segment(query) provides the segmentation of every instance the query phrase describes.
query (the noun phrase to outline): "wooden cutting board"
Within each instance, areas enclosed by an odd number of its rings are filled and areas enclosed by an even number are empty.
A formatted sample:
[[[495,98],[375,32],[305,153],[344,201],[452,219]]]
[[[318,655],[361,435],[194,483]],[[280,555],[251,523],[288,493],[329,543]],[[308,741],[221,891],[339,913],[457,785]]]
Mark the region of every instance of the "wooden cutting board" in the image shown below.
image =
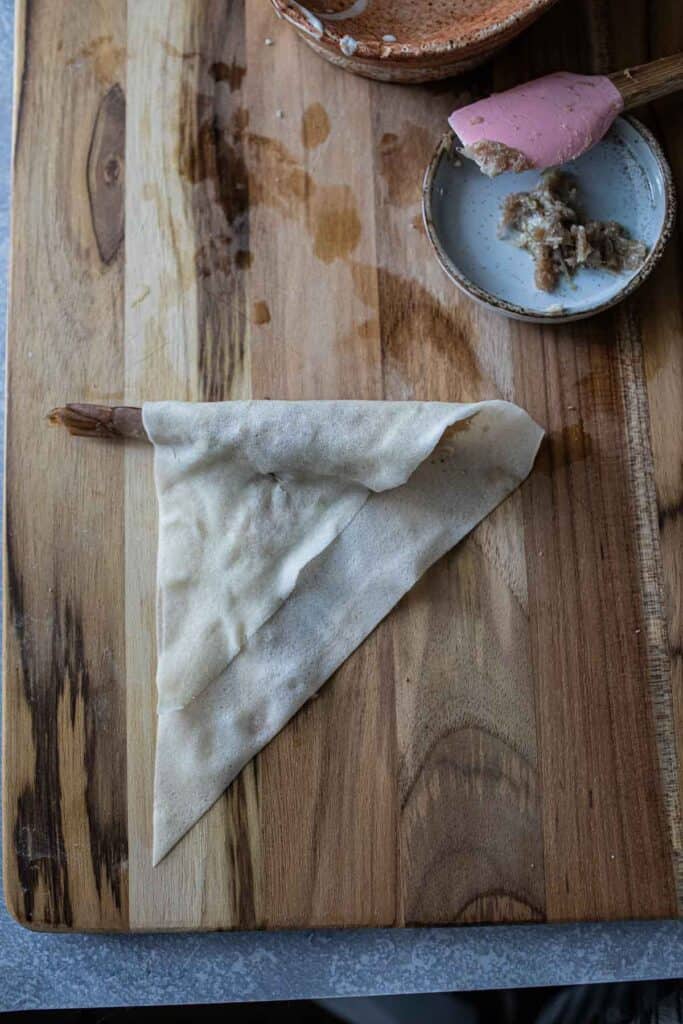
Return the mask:
[[[642,0],[562,3],[494,62],[463,79],[422,88],[379,85],[342,73],[318,59],[274,16],[266,0],[19,1],[18,8],[11,302],[9,337],[5,585],[4,822],[6,896],[13,915],[31,927],[59,929],[256,928],[664,917],[678,915],[683,901],[679,759],[683,725],[680,626],[682,335],[680,233],[655,274],[635,299],[589,323],[546,329],[508,322],[474,306],[451,286],[432,257],[420,221],[422,172],[453,104],[557,67],[607,71],[683,48],[679,0]],[[549,432],[528,483],[428,574],[156,870],[150,860],[155,716],[154,574],[156,518],[150,446],[78,441],[45,424],[46,411],[69,400],[137,404],[146,399],[224,399],[250,397],[475,400],[500,396],[522,404]],[[682,101],[673,98],[658,106],[654,124],[683,182]]]

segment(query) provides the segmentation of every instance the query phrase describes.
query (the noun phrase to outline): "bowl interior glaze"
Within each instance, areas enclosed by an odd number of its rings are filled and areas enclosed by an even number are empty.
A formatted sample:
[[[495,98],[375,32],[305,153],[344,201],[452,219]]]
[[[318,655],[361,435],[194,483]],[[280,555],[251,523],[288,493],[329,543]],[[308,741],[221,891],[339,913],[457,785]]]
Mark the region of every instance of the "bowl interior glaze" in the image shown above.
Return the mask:
[[[486,178],[471,160],[459,159],[453,148],[453,136],[445,136],[427,172],[423,196],[423,207],[427,230],[440,262],[451,278],[471,297],[515,318],[553,322],[563,322],[590,316],[616,303],[634,290],[652,270],[671,231],[676,205],[670,169],[657,142],[645,127],[632,117],[619,117],[606,137],[588,152],[562,168],[578,179],[580,204],[588,219],[615,220],[627,228],[632,236],[646,243],[649,251],[642,267],[616,274],[600,269],[581,269],[570,279],[562,279],[552,294],[535,289],[532,256],[497,236],[503,198],[509,193],[533,189],[539,179],[539,171],[500,175],[493,179]]]

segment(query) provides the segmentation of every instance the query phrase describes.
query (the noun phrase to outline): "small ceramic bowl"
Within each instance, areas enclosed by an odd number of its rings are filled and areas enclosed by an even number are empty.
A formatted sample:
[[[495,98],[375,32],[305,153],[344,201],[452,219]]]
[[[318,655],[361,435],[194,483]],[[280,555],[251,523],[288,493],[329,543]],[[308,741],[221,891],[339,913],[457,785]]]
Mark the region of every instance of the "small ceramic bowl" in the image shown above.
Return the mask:
[[[439,79],[461,73],[486,59],[517,35],[557,0],[438,0],[403,0],[270,0],[277,14],[289,22],[318,54],[347,70],[377,80],[414,83]]]
[[[562,279],[551,294],[536,289],[531,255],[497,236],[503,198],[512,192],[529,191],[539,182],[539,171],[501,175],[489,180],[472,161],[459,157],[452,131],[443,137],[427,169],[423,189],[423,212],[426,229],[440,264],[455,284],[473,299],[509,317],[532,322],[561,323],[589,317],[611,307],[635,291],[656,266],[671,233],[675,216],[676,201],[671,169],[651,132],[632,116],[619,117],[603,140],[580,158],[562,167],[578,180],[580,205],[590,219],[617,221],[648,247],[648,255],[640,268],[618,274],[599,269],[581,269],[570,279]]]

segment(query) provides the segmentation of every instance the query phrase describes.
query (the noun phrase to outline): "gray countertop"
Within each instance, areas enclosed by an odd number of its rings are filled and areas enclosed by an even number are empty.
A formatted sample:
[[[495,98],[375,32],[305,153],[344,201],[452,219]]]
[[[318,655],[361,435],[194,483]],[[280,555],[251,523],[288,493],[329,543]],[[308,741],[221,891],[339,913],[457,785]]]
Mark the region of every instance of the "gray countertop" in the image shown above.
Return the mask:
[[[480,927],[385,931],[245,933],[193,935],[49,935],[26,931],[11,920],[3,904],[0,908],[0,1010],[258,1000],[406,993],[680,977],[683,973],[683,923],[673,922],[548,926]],[[0,0],[0,277],[5,281],[8,249],[13,0]],[[0,291],[0,336],[4,339],[6,301],[4,284]],[[4,355],[0,391],[4,397]]]

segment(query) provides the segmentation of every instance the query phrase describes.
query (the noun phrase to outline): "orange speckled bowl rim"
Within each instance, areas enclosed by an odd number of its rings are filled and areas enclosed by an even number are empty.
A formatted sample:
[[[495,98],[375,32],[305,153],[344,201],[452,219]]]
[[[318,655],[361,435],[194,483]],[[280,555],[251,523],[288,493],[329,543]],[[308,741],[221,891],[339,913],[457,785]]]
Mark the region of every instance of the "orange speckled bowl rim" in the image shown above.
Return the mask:
[[[487,27],[449,39],[410,43],[369,41],[358,38],[353,58],[378,59],[398,62],[451,57],[455,54],[466,54],[469,49],[478,47],[487,42],[495,43],[496,39],[520,23],[540,14],[554,5],[558,0],[518,0],[517,10],[498,21],[493,21]],[[346,33],[338,27],[324,24],[324,33],[320,37],[312,30],[303,13],[288,0],[270,0],[276,13],[302,33],[320,44],[338,48],[341,40]],[[307,6],[304,0],[302,6]]]

